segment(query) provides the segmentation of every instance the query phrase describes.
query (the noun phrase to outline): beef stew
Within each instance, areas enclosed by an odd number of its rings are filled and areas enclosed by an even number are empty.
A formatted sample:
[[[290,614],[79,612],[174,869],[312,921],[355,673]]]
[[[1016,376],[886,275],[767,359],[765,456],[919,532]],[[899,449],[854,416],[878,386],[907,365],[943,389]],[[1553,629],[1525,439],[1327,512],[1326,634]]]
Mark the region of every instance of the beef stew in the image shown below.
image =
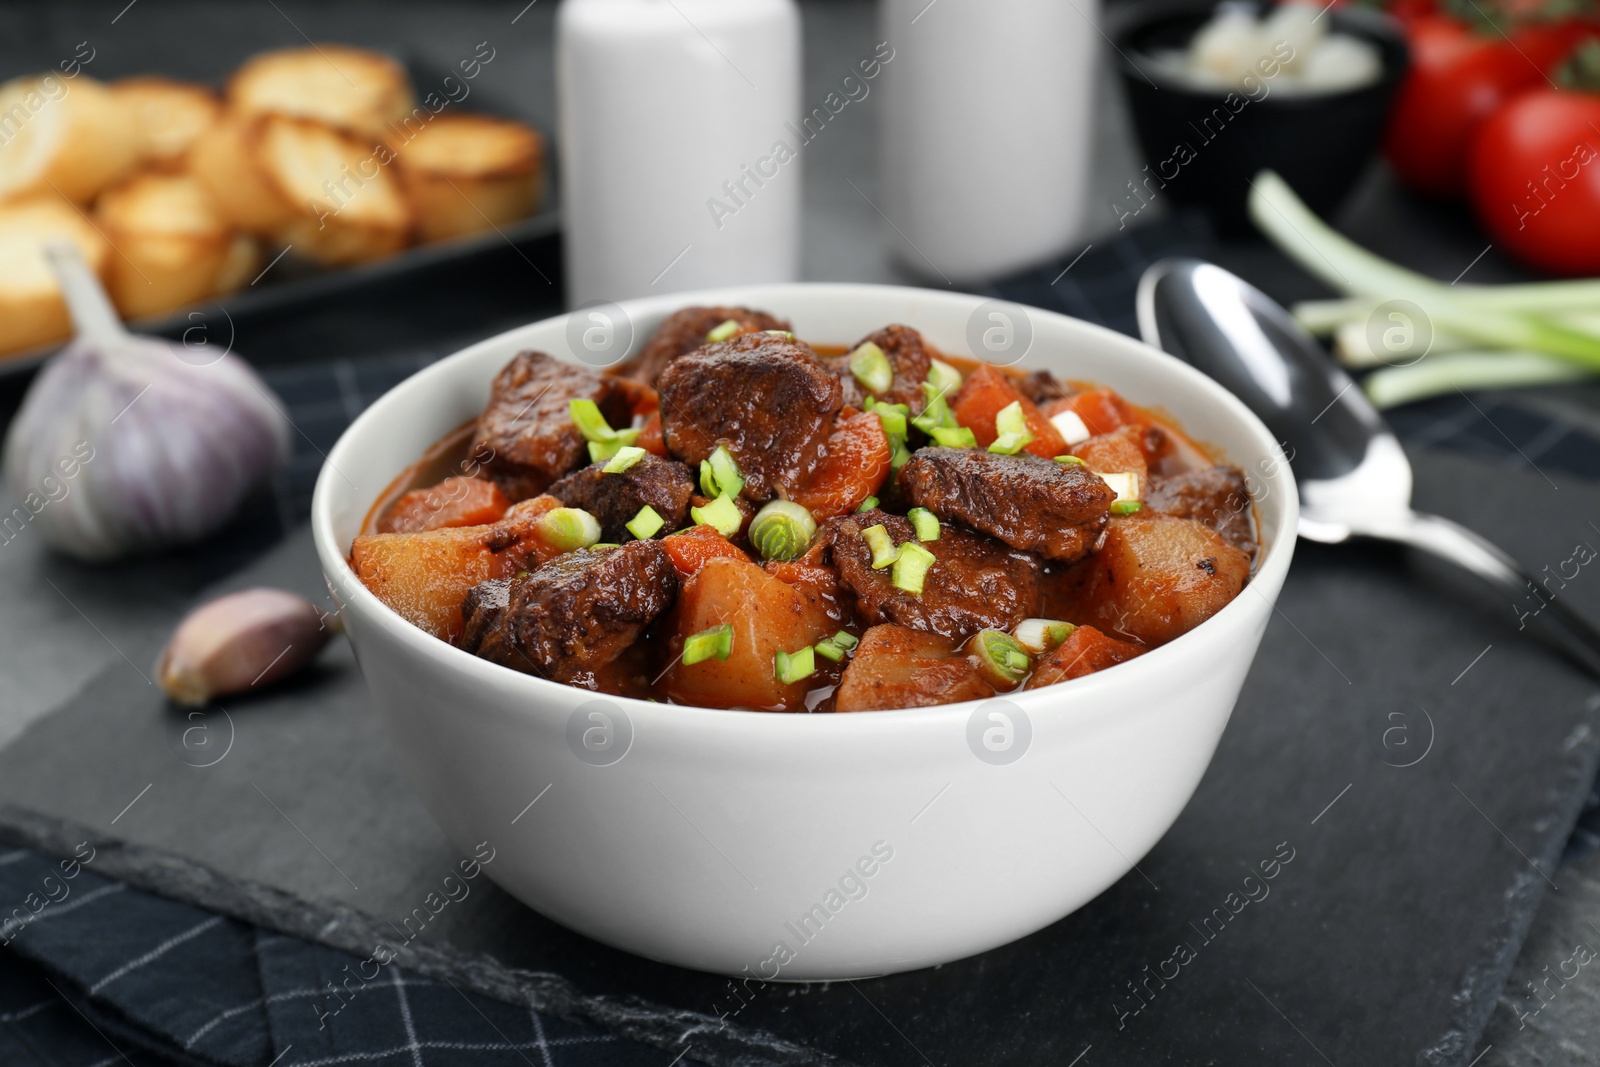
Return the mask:
[[[707,707],[836,713],[948,703],[1066,682],[1134,658],[1202,624],[1243,590],[1259,550],[1247,480],[1238,468],[1215,464],[1172,420],[1136,407],[1111,390],[1034,371],[1025,375],[944,355],[909,325],[891,324],[848,347],[807,344],[778,317],[752,308],[686,308],[668,317],[635,361],[606,374],[526,351],[499,372],[482,416],[433,451],[377,502],[349,557],[358,576],[383,602],[432,635],[505,667],[589,690]]]

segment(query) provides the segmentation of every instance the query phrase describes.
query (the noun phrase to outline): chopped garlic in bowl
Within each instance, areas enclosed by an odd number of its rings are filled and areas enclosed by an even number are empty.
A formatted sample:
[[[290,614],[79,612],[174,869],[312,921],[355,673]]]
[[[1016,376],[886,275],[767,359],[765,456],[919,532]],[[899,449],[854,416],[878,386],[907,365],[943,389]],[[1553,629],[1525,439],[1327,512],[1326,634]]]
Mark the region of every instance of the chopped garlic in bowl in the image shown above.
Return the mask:
[[[1270,82],[1273,91],[1299,95],[1345,92],[1375,84],[1383,75],[1382,57],[1374,43],[1333,30],[1315,4],[1294,2],[1280,4],[1263,17],[1257,17],[1255,4],[1229,1],[1220,5],[1212,18],[1197,31],[1185,49],[1164,49],[1148,57],[1162,73],[1192,89],[1242,89],[1254,96],[1263,82]]]

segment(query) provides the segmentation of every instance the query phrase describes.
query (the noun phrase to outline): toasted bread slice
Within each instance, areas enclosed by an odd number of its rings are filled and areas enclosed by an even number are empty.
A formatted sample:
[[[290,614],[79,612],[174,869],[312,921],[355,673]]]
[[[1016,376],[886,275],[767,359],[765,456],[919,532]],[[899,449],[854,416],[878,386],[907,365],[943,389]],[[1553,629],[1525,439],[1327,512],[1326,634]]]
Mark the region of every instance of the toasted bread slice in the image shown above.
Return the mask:
[[[187,155],[188,170],[210,193],[225,218],[235,226],[258,235],[272,235],[296,215],[296,208],[281,195],[262,170],[252,151],[256,131],[253,124],[231,119],[226,119],[201,133]]]
[[[297,206],[297,215],[278,232],[281,238],[292,243],[297,254],[324,264],[346,264],[388,255],[406,245],[413,217],[392,165],[393,154],[384,144],[374,147],[316,121],[269,116],[260,126],[253,141],[255,157],[284,200]]]
[[[201,134],[220,120],[223,108],[215,93],[205,86],[152,76],[123,79],[112,84],[111,90],[126,106],[138,128],[143,162],[147,166],[170,168],[181,166],[188,149]]]
[[[228,250],[219,270],[215,285],[216,295],[221,296],[240,290],[254,281],[262,265],[262,256],[259,243],[251,236],[237,232],[230,240]]]
[[[129,319],[158,314],[213,296],[231,245],[231,230],[206,189],[189,174],[139,173],[103,193],[96,206],[96,221],[116,252],[108,261],[108,291],[122,316]]]
[[[317,119],[331,126],[367,138],[385,139],[390,136],[390,125],[407,115],[413,107],[413,93],[405,70],[389,56],[331,43],[270,52],[255,56],[236,71],[227,87],[228,106],[240,116],[277,115]]]
[[[38,194],[62,195],[82,205],[134,166],[139,157],[140,143],[138,132],[121,100],[104,85],[83,75],[72,78],[51,74],[17,79],[0,86],[0,201]]]
[[[105,240],[74,207],[52,194],[49,199],[38,198],[0,205],[0,353],[14,352],[66,338],[71,332],[69,315],[55,277],[43,254],[47,241],[65,239],[74,242],[91,270],[103,274],[111,252]]]
[[[406,139],[395,141],[408,195],[417,214],[419,236],[426,241],[479,232],[525,217],[536,207],[542,182],[543,142],[537,131],[522,123],[480,115],[442,113]]]

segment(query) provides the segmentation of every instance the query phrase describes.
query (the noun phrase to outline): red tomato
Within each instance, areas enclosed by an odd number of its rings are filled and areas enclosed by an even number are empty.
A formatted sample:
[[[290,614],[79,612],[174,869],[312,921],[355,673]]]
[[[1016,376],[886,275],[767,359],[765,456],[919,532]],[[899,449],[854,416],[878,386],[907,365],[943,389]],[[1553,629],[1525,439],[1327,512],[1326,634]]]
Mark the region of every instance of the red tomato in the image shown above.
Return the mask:
[[[1397,97],[1385,139],[1385,153],[1402,180],[1413,189],[1430,195],[1457,196],[1466,192],[1465,167],[1476,126],[1512,97],[1546,82],[1544,68],[1503,37],[1481,35],[1463,23],[1444,16],[1424,16],[1413,21],[1406,30],[1411,49],[1411,67]],[[1549,66],[1550,35],[1539,35],[1535,52]]]
[[[1600,274],[1600,94],[1548,89],[1525,94],[1502,108],[1481,125],[1473,144],[1470,169],[1474,207],[1496,243],[1533,265],[1562,274]]]

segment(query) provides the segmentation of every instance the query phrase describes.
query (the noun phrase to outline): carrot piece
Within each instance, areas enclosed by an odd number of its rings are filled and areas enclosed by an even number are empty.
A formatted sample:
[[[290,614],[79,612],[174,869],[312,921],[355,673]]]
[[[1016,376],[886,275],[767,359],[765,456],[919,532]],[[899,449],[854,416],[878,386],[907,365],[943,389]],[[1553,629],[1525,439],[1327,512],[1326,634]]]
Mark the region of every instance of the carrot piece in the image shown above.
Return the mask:
[[[661,458],[669,458],[664,441],[659,411],[651,414],[649,420],[645,423],[637,440],[636,445]]]
[[[1127,472],[1136,476],[1141,498],[1149,482],[1148,464],[1141,442],[1144,435],[1143,428],[1136,426],[1125,426],[1115,432],[1093,436],[1071,447],[1071,453],[1084,460],[1089,469],[1097,473]]]
[[[632,415],[643,416],[658,412],[659,406],[659,394],[652,386],[632,379],[619,377],[617,381],[625,404]]]
[[[807,483],[792,495],[791,499],[811,512],[818,521],[852,512],[883,485],[891,466],[891,449],[880,418],[876,413],[860,412],[837,420],[828,441],[826,455]]]
[[[1028,690],[1075,679],[1131,659],[1141,654],[1145,649],[1139,645],[1114,639],[1091,626],[1079,626],[1069,636],[1066,641],[1038,663],[1032,676],[1026,684]]]
[[[510,501],[496,484],[483,479],[453,476],[429,488],[406,492],[378,522],[378,533],[412,533],[449,527],[484,525],[498,521],[510,506]]]
[[[961,425],[971,429],[980,447],[987,448],[997,438],[996,419],[1001,410],[1015,402],[1020,402],[1032,440],[1024,449],[1029,453],[1049,459],[1064,452],[1067,445],[1061,435],[1033,401],[1023,396],[1008,376],[985,363],[968,374],[963,386],[950,405],[955,418]]]
[[[1051,416],[1066,411],[1072,411],[1080,417],[1091,435],[1109,434],[1125,425],[1143,422],[1122,397],[1111,389],[1097,388],[1078,393],[1073,396],[1051,402],[1046,409]]]
[[[707,562],[713,559],[724,558],[751,562],[744,552],[710,526],[696,526],[687,530],[669,535],[661,540],[660,544],[667,553],[680,577],[687,578],[694,574]]]

